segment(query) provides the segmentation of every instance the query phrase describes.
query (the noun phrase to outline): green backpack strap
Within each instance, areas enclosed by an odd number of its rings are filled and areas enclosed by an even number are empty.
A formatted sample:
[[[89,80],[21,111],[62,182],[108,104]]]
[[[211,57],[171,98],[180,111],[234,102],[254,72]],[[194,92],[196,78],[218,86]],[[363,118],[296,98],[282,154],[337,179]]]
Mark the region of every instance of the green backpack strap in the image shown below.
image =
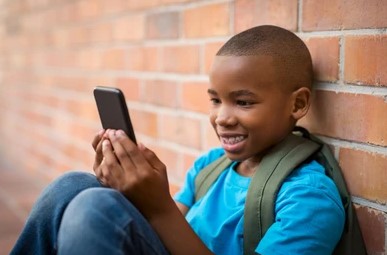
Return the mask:
[[[195,201],[197,201],[201,198],[206,194],[210,187],[224,170],[232,163],[232,161],[224,155],[208,165],[200,171],[195,179]]]
[[[296,135],[291,134],[280,143],[271,149],[267,155],[262,160],[257,170],[253,176],[247,194],[244,215],[244,255],[255,254],[255,249],[263,236],[274,221],[274,206],[279,188],[284,180],[293,170],[317,151],[320,147],[320,145],[312,141]]]

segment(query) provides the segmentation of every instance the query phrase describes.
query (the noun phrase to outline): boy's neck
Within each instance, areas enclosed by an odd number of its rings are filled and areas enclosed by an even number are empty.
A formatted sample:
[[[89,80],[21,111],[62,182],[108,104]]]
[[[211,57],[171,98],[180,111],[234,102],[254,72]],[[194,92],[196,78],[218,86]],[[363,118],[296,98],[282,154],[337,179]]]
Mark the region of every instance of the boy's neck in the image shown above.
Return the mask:
[[[237,173],[243,176],[250,177],[252,177],[259,165],[260,161],[256,161],[247,160],[240,162],[236,167],[236,169]]]

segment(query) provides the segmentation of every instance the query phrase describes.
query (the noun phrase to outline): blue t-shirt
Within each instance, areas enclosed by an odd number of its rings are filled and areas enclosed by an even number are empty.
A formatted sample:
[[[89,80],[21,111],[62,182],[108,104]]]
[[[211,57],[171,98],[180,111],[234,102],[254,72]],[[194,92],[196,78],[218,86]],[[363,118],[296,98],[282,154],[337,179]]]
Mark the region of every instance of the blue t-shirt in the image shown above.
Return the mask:
[[[320,255],[331,254],[342,234],[345,218],[345,214],[338,191],[333,181],[325,175],[323,166],[314,161],[299,167],[286,178],[278,193],[275,205],[275,221],[266,233],[257,247],[256,252],[263,255],[270,254],[307,254]],[[243,225],[244,219],[243,215],[246,195],[251,178],[239,175],[235,170],[236,163],[232,163],[228,169],[222,173],[203,198],[195,202],[194,196],[195,192],[194,180],[200,170],[224,154],[224,149],[217,148],[211,150],[206,154],[197,159],[192,167],[188,172],[183,188],[175,195],[175,200],[185,205],[189,208],[186,218],[193,229],[210,250],[216,254],[228,254],[232,255],[243,254]]]

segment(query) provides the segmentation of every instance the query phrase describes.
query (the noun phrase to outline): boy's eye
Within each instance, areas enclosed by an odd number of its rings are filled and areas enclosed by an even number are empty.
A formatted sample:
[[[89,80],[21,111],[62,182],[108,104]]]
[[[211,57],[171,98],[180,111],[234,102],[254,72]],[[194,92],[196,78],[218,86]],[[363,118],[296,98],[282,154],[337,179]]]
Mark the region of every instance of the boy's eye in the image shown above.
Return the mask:
[[[220,102],[220,100],[216,98],[210,98],[211,103],[215,105],[215,104],[219,104]]]
[[[242,100],[237,100],[236,103],[237,105],[242,106],[250,106],[254,103],[248,101]]]

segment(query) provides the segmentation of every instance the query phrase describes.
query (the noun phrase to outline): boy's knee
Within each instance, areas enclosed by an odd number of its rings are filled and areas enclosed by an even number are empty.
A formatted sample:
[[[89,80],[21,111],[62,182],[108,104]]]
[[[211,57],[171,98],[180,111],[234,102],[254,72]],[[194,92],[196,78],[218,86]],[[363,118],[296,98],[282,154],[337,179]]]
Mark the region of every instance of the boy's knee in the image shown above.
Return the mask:
[[[62,219],[61,228],[62,232],[70,232],[78,231],[79,233],[91,231],[95,231],[97,229],[102,229],[107,227],[110,225],[118,225],[125,224],[122,215],[124,215],[123,210],[126,211],[123,205],[123,200],[125,199],[118,191],[107,188],[91,188],[81,192],[71,201],[66,209]]]
[[[72,186],[80,184],[86,185],[89,184],[94,185],[98,183],[98,182],[95,176],[91,174],[86,172],[76,171],[71,171],[65,173],[56,179],[52,184],[58,186],[58,185],[62,187],[68,186]]]
[[[73,221],[78,219],[83,221],[87,221],[99,217],[104,217],[113,213],[110,211],[115,211],[120,210],[120,206],[122,203],[123,196],[118,191],[108,188],[97,187],[84,190],[74,197],[68,206],[65,212],[65,216],[68,216],[69,219]]]
[[[42,211],[49,210],[53,208],[61,208],[65,206],[79,193],[83,190],[94,187],[98,187],[100,185],[96,178],[92,175],[88,173],[82,172],[68,172],[59,177],[45,188],[40,196],[37,201],[35,206],[38,213]]]
[[[59,177],[50,184],[46,188],[43,193],[45,195],[57,197],[55,196],[64,196],[68,195],[73,196],[79,192],[85,189],[92,187],[97,187],[102,185],[98,181],[95,176],[89,173],[83,172],[77,172],[68,172]]]
[[[90,188],[82,191],[73,199],[69,205],[69,210],[73,209],[77,211],[90,210],[94,210],[103,211],[111,208],[111,206],[114,206],[115,202],[120,194],[119,192],[113,189],[100,187],[96,187],[94,188]]]

